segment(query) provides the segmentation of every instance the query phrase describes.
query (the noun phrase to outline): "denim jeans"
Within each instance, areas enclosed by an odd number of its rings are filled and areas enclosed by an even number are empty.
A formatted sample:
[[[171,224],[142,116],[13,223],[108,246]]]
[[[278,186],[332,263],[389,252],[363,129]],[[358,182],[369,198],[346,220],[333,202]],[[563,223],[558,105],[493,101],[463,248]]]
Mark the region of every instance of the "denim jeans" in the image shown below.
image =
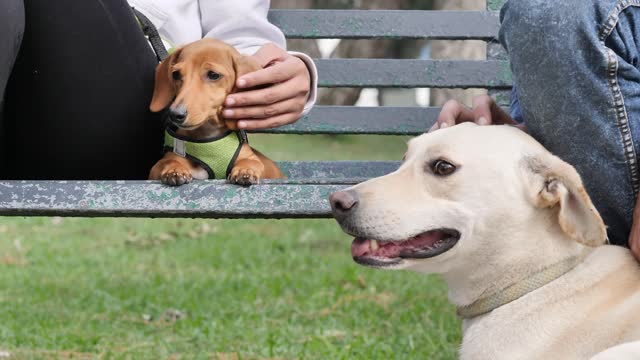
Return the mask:
[[[633,210],[640,183],[638,156],[640,133],[640,0],[509,0],[502,10],[500,40],[509,53],[515,86],[512,96],[512,116],[525,123],[531,135],[552,152],[576,167],[582,178],[588,192],[608,227],[609,241],[615,244],[626,245],[632,221]]]

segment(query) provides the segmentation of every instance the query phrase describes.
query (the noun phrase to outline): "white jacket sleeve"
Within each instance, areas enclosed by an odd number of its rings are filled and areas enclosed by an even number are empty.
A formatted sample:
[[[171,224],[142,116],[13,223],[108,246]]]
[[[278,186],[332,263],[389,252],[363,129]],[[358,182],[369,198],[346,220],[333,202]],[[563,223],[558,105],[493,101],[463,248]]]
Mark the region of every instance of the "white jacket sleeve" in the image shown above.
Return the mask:
[[[203,37],[217,38],[233,46],[240,52],[247,55],[253,54],[262,46],[268,43],[274,43],[282,48],[286,49],[285,37],[280,29],[268,21],[267,16],[270,5],[270,0],[199,0],[201,23]],[[300,58],[306,65],[311,76],[311,91],[303,115],[309,112],[316,100],[317,88],[317,71],[315,65],[309,56],[301,53],[291,52],[291,54]]]
[[[250,55],[254,53],[265,44],[271,42],[281,47],[286,48],[285,38],[280,29],[268,21],[267,16],[270,4],[268,0],[199,0],[200,8],[202,31],[204,37],[216,38],[224,41],[235,47],[241,53]]]

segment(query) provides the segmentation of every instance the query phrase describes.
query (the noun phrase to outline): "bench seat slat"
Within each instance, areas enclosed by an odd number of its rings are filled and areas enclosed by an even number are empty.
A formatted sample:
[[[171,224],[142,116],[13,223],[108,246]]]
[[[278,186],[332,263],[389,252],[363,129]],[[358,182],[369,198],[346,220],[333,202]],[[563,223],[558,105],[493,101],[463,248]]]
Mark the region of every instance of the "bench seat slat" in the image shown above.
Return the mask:
[[[319,76],[319,87],[350,87],[359,88],[368,87],[391,88],[409,88],[424,87],[447,88],[509,88],[513,84],[508,61],[484,60],[411,60],[383,59],[315,59]]]
[[[164,186],[158,183],[140,181],[124,182],[70,182],[36,181],[20,183],[0,182],[0,216],[52,216],[113,217],[171,217],[234,218],[312,218],[329,217],[329,206],[327,200],[330,193],[349,185],[333,185],[267,184],[244,188],[218,181],[198,181],[187,186],[175,187]]]
[[[334,162],[279,162],[279,166],[290,178],[286,180],[266,180],[261,184],[248,188],[227,184],[221,180],[199,181],[180,187],[172,187],[149,181],[0,181],[0,216],[30,216],[137,217],[192,217],[215,218],[317,218],[330,216],[327,200],[330,193],[375,176],[380,176],[395,170],[400,162],[388,161],[338,161]]]
[[[368,134],[391,135],[409,135],[413,136],[423,134],[434,124],[441,110],[441,107],[367,107],[345,106],[315,106],[310,113],[295,123],[277,128],[255,131],[255,133],[300,134]],[[505,105],[504,110],[509,113],[510,90],[501,90],[493,93],[498,96],[499,103]]]
[[[269,20],[281,29],[288,38],[306,38],[310,39],[327,38],[343,38],[360,39],[367,38],[390,39],[408,38],[417,39],[456,39],[460,40],[473,39],[489,40],[497,36],[499,28],[499,21],[498,14],[494,12],[478,11],[461,11],[377,10],[271,10],[269,14]]]

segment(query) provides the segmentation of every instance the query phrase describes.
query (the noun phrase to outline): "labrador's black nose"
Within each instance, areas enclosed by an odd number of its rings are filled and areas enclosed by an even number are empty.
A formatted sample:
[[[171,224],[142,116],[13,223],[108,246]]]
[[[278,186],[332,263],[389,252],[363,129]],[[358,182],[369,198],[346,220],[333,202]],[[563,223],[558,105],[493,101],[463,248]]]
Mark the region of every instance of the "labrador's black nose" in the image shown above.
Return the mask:
[[[351,190],[341,191],[335,192],[331,194],[329,199],[332,209],[334,215],[345,215],[357,207],[358,203],[358,195],[355,191]]]
[[[173,108],[173,107],[169,109],[169,115],[170,119],[174,124],[179,125],[185,122],[187,115],[186,107],[182,106],[180,106]]]

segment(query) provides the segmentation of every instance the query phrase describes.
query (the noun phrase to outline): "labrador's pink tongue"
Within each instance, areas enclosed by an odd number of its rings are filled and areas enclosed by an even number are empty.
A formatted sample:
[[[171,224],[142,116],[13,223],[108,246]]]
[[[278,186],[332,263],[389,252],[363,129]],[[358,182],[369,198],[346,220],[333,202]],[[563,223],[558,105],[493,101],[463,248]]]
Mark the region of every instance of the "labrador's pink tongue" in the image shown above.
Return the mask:
[[[366,255],[393,258],[401,256],[401,254],[408,254],[417,252],[431,247],[437,242],[445,238],[446,234],[441,231],[431,231],[419,235],[407,240],[398,243],[390,242],[378,243],[378,248],[375,250],[370,249],[371,242],[367,239],[355,238],[351,247],[352,256],[357,257]]]
[[[364,239],[356,238],[352,243],[351,248],[351,252],[353,257],[357,257],[362,256],[368,252],[370,248],[370,240],[366,239]]]

